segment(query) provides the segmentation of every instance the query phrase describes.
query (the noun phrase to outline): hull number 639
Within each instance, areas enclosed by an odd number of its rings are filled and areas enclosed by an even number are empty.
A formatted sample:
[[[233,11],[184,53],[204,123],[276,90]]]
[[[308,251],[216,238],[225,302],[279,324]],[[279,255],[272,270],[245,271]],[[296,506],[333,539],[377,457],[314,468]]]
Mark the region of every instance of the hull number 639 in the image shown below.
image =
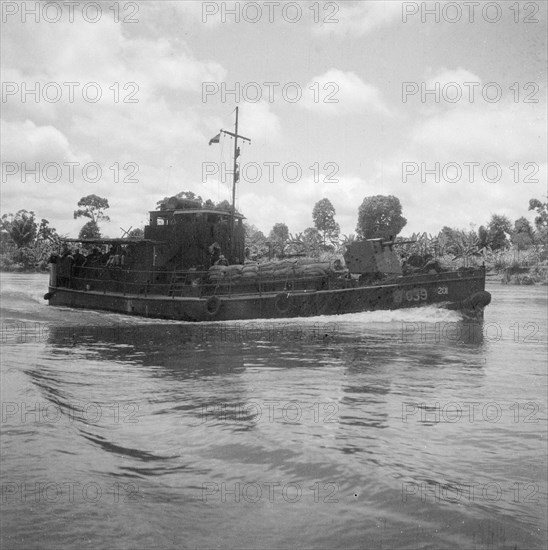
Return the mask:
[[[428,294],[426,288],[414,288],[406,291],[402,290],[396,290],[394,293],[394,303],[400,303],[403,301],[411,302],[414,301],[416,302],[425,301],[428,299]]]

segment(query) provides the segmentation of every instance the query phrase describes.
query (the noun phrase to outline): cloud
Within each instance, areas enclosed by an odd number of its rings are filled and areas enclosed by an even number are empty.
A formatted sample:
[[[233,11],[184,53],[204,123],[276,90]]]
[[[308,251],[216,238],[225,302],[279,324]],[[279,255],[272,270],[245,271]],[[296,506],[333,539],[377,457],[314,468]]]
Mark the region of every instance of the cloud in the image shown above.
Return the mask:
[[[26,162],[28,166],[38,163],[86,160],[85,155],[78,154],[72,149],[66,136],[56,128],[50,125],[40,127],[30,120],[9,122],[2,119],[1,124],[1,134],[7,139],[3,139],[1,148],[3,162],[14,162],[19,163]]]
[[[275,188],[275,192],[260,192],[250,191],[241,193],[239,204],[242,212],[247,215],[249,223],[255,225],[267,235],[275,223],[282,222],[287,224],[291,233],[298,233],[309,227],[313,227],[312,212],[315,203],[325,197],[329,198],[336,210],[335,220],[340,224],[342,233],[354,233],[357,218],[358,206],[366,195],[376,194],[374,185],[365,183],[360,177],[349,175],[339,177],[339,183],[326,183],[326,174],[320,174],[319,182],[315,181],[313,177],[305,177],[296,183],[278,182]]]
[[[518,104],[509,99],[492,104],[481,101],[473,103],[461,102],[448,108],[441,106],[425,111],[418,107],[421,115],[408,130],[405,143],[382,164],[384,181],[402,201],[411,231],[425,230],[435,232],[444,225],[455,227],[466,227],[469,223],[486,224],[493,213],[508,215],[512,220],[520,217],[527,208],[529,198],[545,194],[547,157],[545,143],[547,120],[543,107],[536,104]],[[404,162],[408,168],[408,177],[402,175]],[[465,70],[460,70],[461,78],[469,78]],[[455,75],[446,72],[444,77],[454,79]]]
[[[336,115],[357,113],[365,111],[371,111],[386,115],[390,113],[381,96],[380,92],[375,86],[366,83],[352,71],[345,72],[334,68],[321,75],[314,77],[305,87],[307,94],[303,94],[303,99],[299,104],[309,110],[330,115]]]
[[[321,14],[323,18],[331,21],[338,20],[338,22],[330,23],[326,22],[315,29],[316,33],[322,34],[331,33],[338,35],[355,36],[362,36],[375,30],[389,25],[398,20],[401,21],[402,13],[402,2],[398,0],[366,0],[368,1],[346,2],[340,2],[336,3],[338,10],[334,13],[325,11]]]
[[[461,67],[452,70],[444,67],[440,69],[437,73],[431,75],[432,69],[427,70],[426,89],[433,89],[437,83],[442,88],[450,83],[455,83],[463,89],[467,90],[463,83],[469,82],[481,84],[481,80],[478,76],[467,70]]]
[[[281,123],[279,118],[271,109],[271,105],[267,102],[263,100],[256,103],[246,103],[241,106],[240,110],[241,118],[240,120],[241,124],[240,128],[245,128],[245,136],[253,136],[254,140],[264,146],[277,142],[281,139],[282,133]]]
[[[187,103],[182,101],[184,94],[200,94],[203,81],[223,81],[226,75],[225,69],[218,62],[197,59],[183,40],[152,37],[131,37],[124,34],[124,26],[104,17],[100,24],[90,24],[77,17],[72,25],[68,22],[46,25],[34,25],[11,22],[7,25],[3,45],[2,59],[5,82],[8,78],[20,88],[24,86],[31,88],[37,84],[40,91],[50,82],[49,94],[55,96],[56,87],[62,93],[57,101],[48,101],[41,95],[37,104],[33,96],[23,97],[21,92],[8,97],[3,107],[7,117],[20,117],[22,112],[53,120],[65,120],[69,115],[95,113],[100,107],[124,111],[124,105],[140,102],[153,105],[162,99],[177,106],[178,111]],[[100,99],[95,101],[96,91]]]
[[[475,161],[496,161],[510,164],[517,161],[528,162],[541,162],[545,157],[546,116],[542,109],[506,101],[494,104],[462,104],[456,108],[437,112],[417,123],[410,134],[411,144],[416,154],[425,156],[436,157],[440,160]]]

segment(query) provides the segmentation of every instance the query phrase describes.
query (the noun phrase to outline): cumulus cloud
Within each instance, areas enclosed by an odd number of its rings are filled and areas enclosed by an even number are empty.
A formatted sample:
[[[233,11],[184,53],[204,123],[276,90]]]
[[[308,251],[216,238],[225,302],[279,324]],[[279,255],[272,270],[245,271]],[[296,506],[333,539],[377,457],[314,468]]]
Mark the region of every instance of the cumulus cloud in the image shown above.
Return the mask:
[[[389,110],[382,99],[380,91],[374,86],[365,82],[352,71],[345,72],[334,68],[321,75],[312,78],[305,88],[308,92],[300,103],[306,109],[323,114],[336,115],[357,113],[365,111],[371,111],[383,114],[389,114]]]
[[[400,20],[402,16],[402,2],[398,0],[369,0],[367,1],[345,2],[337,4],[338,10],[334,13],[325,11],[322,15],[323,20],[333,21],[338,20],[332,23],[326,22],[315,29],[319,34],[331,33],[340,35],[361,36]]]
[[[275,194],[271,191],[266,193],[253,191],[242,192],[239,202],[243,212],[249,217],[248,221],[258,227],[267,235],[275,223],[282,222],[286,223],[291,233],[298,233],[309,227],[313,226],[312,211],[315,203],[325,197],[329,198],[336,210],[336,220],[340,224],[342,233],[352,233],[355,229],[359,204],[363,198],[369,194],[376,194],[375,187],[372,183],[366,183],[360,177],[352,175],[340,175],[338,183],[329,183],[329,174],[319,174],[319,181],[315,181],[314,177],[307,176],[295,183],[277,181]]]
[[[12,162],[33,164],[37,162],[41,163],[86,160],[85,155],[78,154],[72,149],[66,136],[56,128],[50,125],[40,127],[30,120],[9,122],[1,120],[1,134],[10,139],[3,139],[1,147],[3,162]]]
[[[462,227],[469,223],[486,223],[492,213],[506,214],[514,220],[526,210],[529,198],[545,194],[546,164],[545,138],[547,121],[543,109],[536,105],[517,104],[509,100],[494,104],[477,102],[473,104],[461,103],[449,109],[436,109],[417,119],[409,131],[405,146],[399,148],[383,165],[384,175],[401,199],[411,227],[417,230],[426,223],[432,232],[443,225]],[[428,208],[428,215],[424,220],[419,214]]]
[[[545,141],[546,117],[542,109],[511,102],[502,102],[495,104],[461,104],[458,108],[437,112],[416,124],[411,133],[412,146],[419,155],[437,156],[440,160],[496,161],[510,163],[517,161],[541,161],[545,156]]]
[[[245,128],[246,135],[253,136],[255,141],[259,142],[263,145],[267,145],[279,141],[282,135],[281,123],[279,117],[272,111],[271,106],[268,102],[262,100],[256,103],[246,103],[240,108],[241,118],[241,128]]]

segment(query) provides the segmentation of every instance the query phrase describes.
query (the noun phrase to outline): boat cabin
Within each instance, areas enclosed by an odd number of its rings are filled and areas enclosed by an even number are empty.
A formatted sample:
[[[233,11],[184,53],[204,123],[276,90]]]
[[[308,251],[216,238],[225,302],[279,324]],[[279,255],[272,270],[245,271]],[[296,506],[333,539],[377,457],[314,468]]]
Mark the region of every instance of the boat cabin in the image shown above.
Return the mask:
[[[232,215],[229,211],[198,208],[173,208],[150,212],[150,222],[145,228],[144,239],[161,243],[152,247],[149,263],[150,268],[164,267],[168,270],[184,270],[201,266],[209,269],[213,254],[224,255],[231,264],[244,263],[245,239],[245,231],[243,225],[244,216],[236,213],[234,219],[234,242],[231,247],[231,231]]]

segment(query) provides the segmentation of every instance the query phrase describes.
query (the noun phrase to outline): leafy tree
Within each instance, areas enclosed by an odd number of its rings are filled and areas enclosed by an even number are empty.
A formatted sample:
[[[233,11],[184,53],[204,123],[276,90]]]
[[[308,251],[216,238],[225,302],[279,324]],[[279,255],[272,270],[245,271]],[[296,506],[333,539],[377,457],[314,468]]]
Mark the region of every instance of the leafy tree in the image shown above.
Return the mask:
[[[314,227],[309,227],[304,230],[303,234],[302,239],[305,245],[311,250],[316,251],[322,243],[323,241],[321,233]]]
[[[331,202],[327,198],[323,198],[315,204],[312,214],[315,227],[322,235],[324,246],[326,243],[326,239],[335,240],[338,238],[340,231],[340,227],[334,218],[336,212]]]
[[[90,220],[96,224],[102,221],[110,221],[110,218],[103,211],[109,208],[108,199],[92,194],[80,199],[77,205],[79,209],[74,211],[74,219],[81,217],[86,217],[92,219]]]
[[[173,196],[166,197],[156,202],[156,208],[162,210],[166,208],[167,204],[170,199],[177,198],[193,200],[199,201],[201,204],[203,201],[201,197],[197,195],[192,191],[183,191]]]
[[[227,200],[223,200],[215,206],[215,209],[218,210],[223,211],[232,212],[232,206]]]
[[[501,250],[506,248],[509,246],[508,235],[512,233],[512,226],[510,221],[506,216],[502,215],[493,214],[487,227],[489,242],[492,250]]]
[[[300,240],[304,246],[306,254],[317,257],[320,252],[320,248],[323,242],[322,236],[318,230],[314,227],[309,227],[304,230],[304,232],[300,233],[299,236]]]
[[[244,222],[244,226],[246,238],[246,246],[257,245],[261,245],[266,242],[266,238],[264,234],[258,228],[253,225],[248,224]]]
[[[45,219],[41,219],[41,222],[37,234],[37,239],[39,240],[56,242],[59,238],[56,229],[49,226],[49,221]]]
[[[442,249],[442,253],[446,253],[450,254],[455,255],[459,254],[460,250],[460,245],[463,236],[463,232],[457,229],[451,228],[447,226],[444,226],[438,235],[438,240],[440,244]]]
[[[478,246],[481,248],[487,248],[489,245],[489,234],[487,229],[485,226],[481,225],[478,229]]]
[[[535,220],[535,224],[538,230],[544,229],[548,228],[548,203],[546,202],[542,203],[539,199],[530,199],[529,204],[528,210],[535,210],[537,214]]]
[[[248,224],[244,222],[245,238],[245,246],[250,249],[251,257],[259,257],[264,255],[268,253],[268,247],[266,244],[266,238],[264,234],[258,228],[253,225]]]
[[[30,246],[35,240],[38,234],[38,225],[36,221],[34,212],[25,210],[20,210],[15,215],[11,214],[6,214],[1,217],[1,227],[4,232],[6,232],[18,248],[22,248]]]
[[[283,223],[276,223],[270,232],[269,236],[269,240],[282,246],[286,243],[289,237],[289,233],[288,226]]]
[[[2,266],[10,270],[14,269],[33,270],[37,268],[46,268],[47,260],[58,244],[59,237],[55,229],[49,226],[49,221],[42,218],[39,226],[36,220],[34,212],[29,212],[25,210],[21,210],[14,215],[10,213],[2,216],[0,221],[2,253],[6,255],[1,261]]]
[[[402,207],[398,198],[392,195],[388,196],[378,195],[377,196],[365,197],[359,208],[358,215],[358,221],[356,230],[359,238],[363,239],[380,238],[386,239],[397,236],[406,224],[407,220],[402,215]]]
[[[143,238],[144,236],[144,230],[141,228],[136,228],[129,231],[127,236],[130,238]]]
[[[533,229],[529,221],[524,217],[522,217],[514,221],[514,229],[512,233],[511,240],[512,244],[516,246],[518,250],[525,250],[534,242]]]
[[[101,238],[100,230],[98,224],[93,220],[86,223],[80,230],[78,238],[81,239],[96,239]]]

